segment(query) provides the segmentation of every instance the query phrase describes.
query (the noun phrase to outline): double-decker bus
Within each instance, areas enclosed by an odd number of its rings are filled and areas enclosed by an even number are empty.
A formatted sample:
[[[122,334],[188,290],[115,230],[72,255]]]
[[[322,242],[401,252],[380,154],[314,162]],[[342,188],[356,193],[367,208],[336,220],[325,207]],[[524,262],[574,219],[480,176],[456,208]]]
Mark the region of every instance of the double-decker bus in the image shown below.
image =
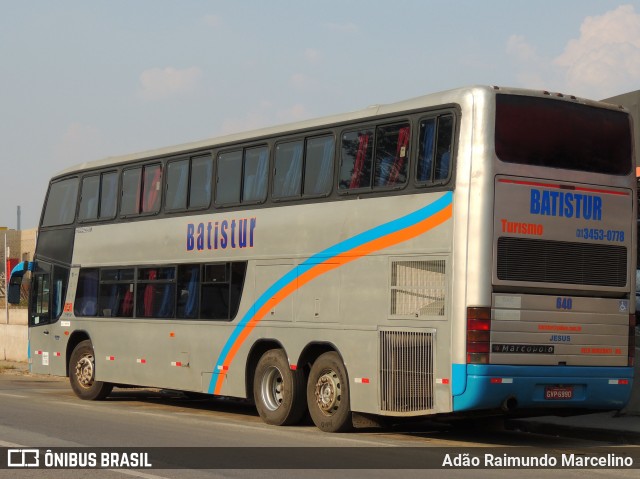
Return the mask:
[[[115,385],[135,385],[252,399],[263,421],[277,425],[297,423],[307,410],[319,429],[332,432],[350,429],[355,418],[409,418],[436,414],[555,408],[614,409],[624,407],[632,390],[635,321],[636,189],[630,115],[620,107],[550,92],[472,86],[356,112],[83,164],[62,172],[51,180],[41,218],[34,262],[16,266],[11,284],[30,269],[29,353],[32,372],[66,376],[80,399],[104,399]]]

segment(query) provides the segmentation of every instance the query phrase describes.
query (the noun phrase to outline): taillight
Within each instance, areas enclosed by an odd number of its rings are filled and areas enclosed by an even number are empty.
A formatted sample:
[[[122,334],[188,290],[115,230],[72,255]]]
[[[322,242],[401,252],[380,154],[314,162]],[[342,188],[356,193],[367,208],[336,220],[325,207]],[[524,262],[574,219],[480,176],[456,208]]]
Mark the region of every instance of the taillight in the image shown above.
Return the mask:
[[[467,338],[466,347],[468,364],[489,364],[490,344],[491,314],[491,308],[471,307],[467,309]]]
[[[628,348],[628,366],[634,366],[635,360],[635,350],[636,344],[635,345],[636,322],[636,318],[635,314],[629,314],[629,325]]]

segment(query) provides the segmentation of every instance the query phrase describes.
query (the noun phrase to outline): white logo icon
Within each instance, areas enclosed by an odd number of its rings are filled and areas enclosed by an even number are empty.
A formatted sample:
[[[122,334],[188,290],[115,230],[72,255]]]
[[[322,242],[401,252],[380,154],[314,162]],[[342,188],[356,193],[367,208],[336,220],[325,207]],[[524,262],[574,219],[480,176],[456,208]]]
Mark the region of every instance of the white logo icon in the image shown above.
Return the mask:
[[[39,449],[8,449],[8,467],[20,467],[24,468],[33,467],[39,467]]]

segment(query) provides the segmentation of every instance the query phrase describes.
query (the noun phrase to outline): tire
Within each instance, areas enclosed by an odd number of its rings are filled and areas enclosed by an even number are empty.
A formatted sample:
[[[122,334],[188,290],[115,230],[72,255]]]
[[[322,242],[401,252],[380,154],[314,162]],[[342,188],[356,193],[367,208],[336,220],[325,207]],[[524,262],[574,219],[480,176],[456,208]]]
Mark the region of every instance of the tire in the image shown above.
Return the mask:
[[[113,384],[94,380],[95,374],[95,360],[93,348],[90,340],[86,340],[79,343],[72,352],[69,364],[69,378],[71,387],[76,395],[83,400],[101,400],[107,397],[112,390]]]
[[[301,371],[292,371],[289,366],[288,359],[282,349],[273,349],[264,353],[258,363],[255,371],[253,383],[253,392],[255,404],[260,416],[265,423],[272,425],[290,425],[298,423],[305,412],[304,387],[304,379]]]
[[[307,384],[307,405],[314,424],[321,430],[325,432],[344,432],[353,428],[350,406],[350,399],[348,378],[345,367],[339,355],[335,352],[328,352],[321,355],[312,365]]]

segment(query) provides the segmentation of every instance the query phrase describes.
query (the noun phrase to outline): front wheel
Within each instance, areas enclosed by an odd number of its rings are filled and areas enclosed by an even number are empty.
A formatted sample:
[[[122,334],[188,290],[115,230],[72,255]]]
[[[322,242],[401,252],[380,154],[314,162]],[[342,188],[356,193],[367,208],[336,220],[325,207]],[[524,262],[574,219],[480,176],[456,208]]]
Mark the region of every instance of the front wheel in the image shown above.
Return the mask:
[[[95,380],[95,361],[93,348],[90,340],[86,340],[79,343],[72,352],[69,364],[69,374],[70,384],[75,394],[80,398],[86,400],[101,400],[107,397],[113,388],[112,384]]]
[[[315,425],[324,432],[343,432],[352,428],[352,420],[350,406],[350,399],[348,379],[345,367],[339,355],[335,352],[328,352],[321,355],[312,365],[307,384],[307,401],[310,414]]]
[[[255,372],[253,384],[254,401],[259,414],[265,423],[273,425],[291,425],[299,422],[305,412],[304,389],[304,381],[301,371],[291,370],[285,352],[281,349],[272,349],[263,354],[258,363]]]

